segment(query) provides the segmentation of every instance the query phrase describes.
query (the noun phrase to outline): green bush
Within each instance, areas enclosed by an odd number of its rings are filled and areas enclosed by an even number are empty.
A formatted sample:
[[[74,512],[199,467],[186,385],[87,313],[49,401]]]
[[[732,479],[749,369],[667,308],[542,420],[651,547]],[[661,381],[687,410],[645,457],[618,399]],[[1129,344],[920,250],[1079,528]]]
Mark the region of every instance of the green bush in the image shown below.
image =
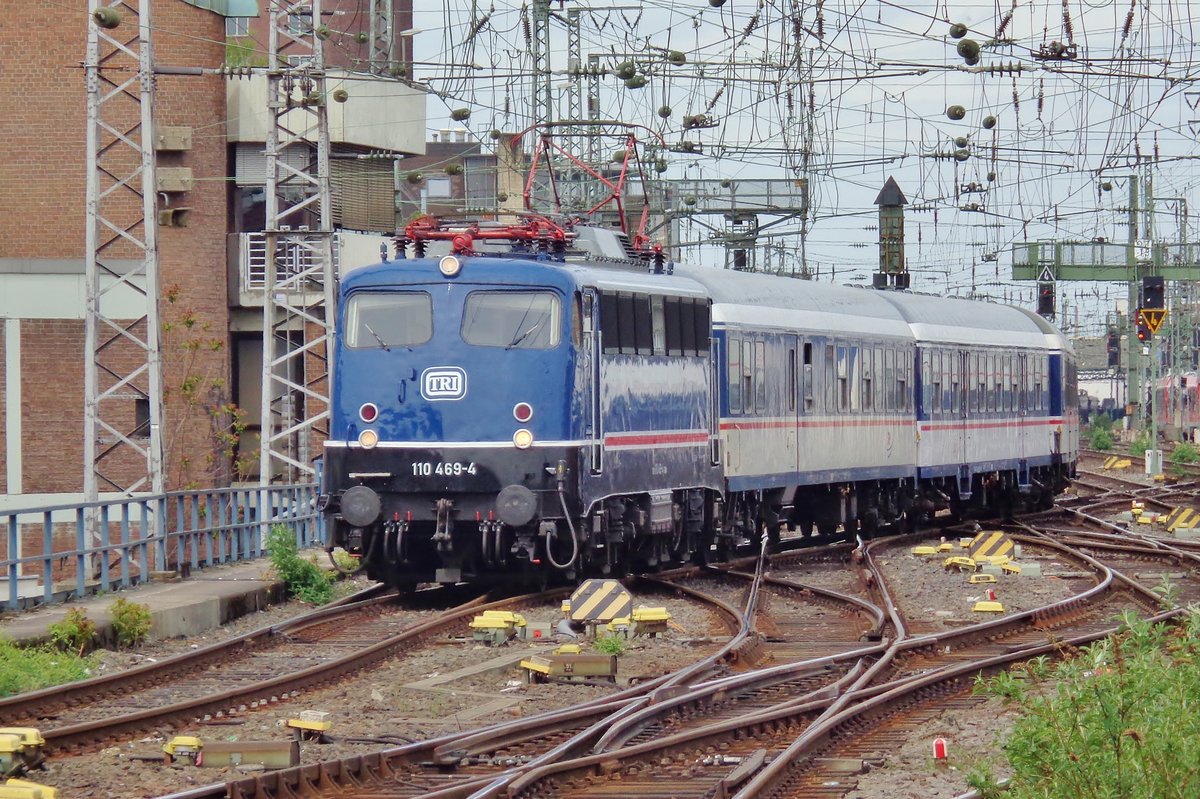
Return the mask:
[[[1196,445],[1189,442],[1179,442],[1175,446],[1170,456],[1170,461],[1175,464],[1192,464],[1200,462],[1200,449]]]
[[[1144,457],[1146,451],[1151,448],[1151,442],[1148,434],[1144,432],[1138,434],[1133,440],[1130,445],[1130,451],[1132,456],[1136,458]]]
[[[1081,797],[1120,797],[1127,799],[1190,799],[1200,795],[1200,770],[1191,766],[1200,761],[1200,714],[1195,712],[1200,674],[1200,614],[1192,613],[1179,625],[1152,625],[1127,612],[1124,631],[1081,651],[1076,657],[1051,666],[1044,658],[977,684],[977,690],[1004,699],[1022,712],[1003,747],[1013,772],[1005,799],[1074,799]],[[979,770],[968,781],[985,796],[994,796],[995,784],[988,773]]]
[[[49,625],[52,645],[61,650],[74,653],[78,656],[82,656],[96,638],[97,633],[94,621],[87,617],[86,609],[78,608],[72,608],[67,611],[65,618]]]
[[[89,676],[94,656],[81,657],[71,652],[65,652],[47,646],[39,647],[20,647],[9,640],[0,638],[0,696],[8,696],[83,679]]]
[[[1110,425],[1106,427],[1093,425],[1088,428],[1087,432],[1088,444],[1091,449],[1102,451],[1107,451],[1112,449],[1114,441]]]
[[[328,574],[317,565],[315,558],[307,560],[300,556],[294,533],[286,525],[274,525],[271,530],[267,541],[272,565],[276,574],[284,583],[290,596],[307,603],[318,605],[325,604],[333,599],[333,576]]]
[[[152,625],[152,620],[149,605],[131,602],[123,598],[118,598],[109,610],[118,645],[122,647],[131,647],[141,644],[146,640]]]
[[[614,636],[605,636],[607,637],[597,638],[594,643],[594,647],[600,654],[621,656],[625,651],[625,640]]]

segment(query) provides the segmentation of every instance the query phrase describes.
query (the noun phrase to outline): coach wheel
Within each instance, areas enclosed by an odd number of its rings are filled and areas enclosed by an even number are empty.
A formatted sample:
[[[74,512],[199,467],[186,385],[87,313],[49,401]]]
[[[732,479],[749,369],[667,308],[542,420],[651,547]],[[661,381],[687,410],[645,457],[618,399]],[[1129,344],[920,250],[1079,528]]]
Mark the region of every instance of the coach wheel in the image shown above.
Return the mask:
[[[836,534],[839,523],[837,520],[819,520],[816,524],[818,533],[820,536],[827,537],[831,537]]]

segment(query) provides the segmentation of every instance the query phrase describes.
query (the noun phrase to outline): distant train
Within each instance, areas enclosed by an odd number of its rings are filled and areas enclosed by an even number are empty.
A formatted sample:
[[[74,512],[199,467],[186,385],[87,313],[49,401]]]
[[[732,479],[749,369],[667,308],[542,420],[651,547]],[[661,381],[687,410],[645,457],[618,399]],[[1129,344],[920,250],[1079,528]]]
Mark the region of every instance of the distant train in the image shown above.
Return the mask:
[[[1157,381],[1152,402],[1155,408],[1159,430],[1167,440],[1178,441],[1200,442],[1200,377],[1194,371],[1181,374],[1164,376]]]
[[[403,587],[424,582],[529,580],[654,569],[663,564],[723,559],[741,543],[791,527],[805,534],[870,534],[883,525],[909,526],[943,508],[958,514],[1048,505],[1073,475],[1078,451],[1077,369],[1069,342],[1045,320],[1020,308],[908,293],[854,288],[714,268],[671,266],[658,255],[631,258],[616,232],[533,217],[516,226],[446,226],[424,218],[408,228],[398,250],[450,241],[456,254],[393,260],[350,272],[340,286],[330,439],[325,445],[323,507],[332,543],[361,558],[370,577]]]

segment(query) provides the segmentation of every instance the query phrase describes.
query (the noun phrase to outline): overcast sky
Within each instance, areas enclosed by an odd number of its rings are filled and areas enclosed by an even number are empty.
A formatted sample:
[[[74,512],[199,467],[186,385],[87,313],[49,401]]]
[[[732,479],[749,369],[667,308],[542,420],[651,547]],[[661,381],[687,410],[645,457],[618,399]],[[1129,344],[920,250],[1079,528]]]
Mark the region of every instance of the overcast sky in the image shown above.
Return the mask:
[[[1066,15],[1062,3],[968,4],[865,2],[728,2],[718,9],[705,0],[683,3],[552,3],[551,61],[558,116],[567,118],[567,10],[580,8],[582,51],[611,70],[630,60],[647,84],[634,90],[612,75],[600,79],[600,116],[648,125],[669,143],[689,139],[702,145],[702,155],[671,154],[667,178],[783,178],[804,175],[802,152],[807,141],[813,219],[806,252],[810,267],[842,283],[865,279],[877,266],[874,198],[887,177],[894,175],[911,204],[906,217],[907,256],[917,289],[965,294],[972,291],[1029,305],[1034,289],[1010,283],[1010,248],[1016,241],[1049,238],[1125,240],[1130,175],[1135,174],[1138,157],[1158,159],[1152,171],[1158,203],[1156,239],[1178,239],[1181,203],[1197,209],[1193,120],[1196,24],[1189,5],[1068,0]],[[520,4],[415,1],[416,76],[443,94],[429,101],[430,132],[463,124],[449,120],[451,108],[471,107],[467,128],[487,144],[490,129],[517,130],[528,126],[531,57]],[[1065,287],[1065,302],[1087,311],[1079,325],[1096,327],[1125,289],[1116,285],[1080,283]],[[961,23],[981,50],[975,72],[957,54],[950,23]],[[783,224],[775,240],[795,261],[797,224]],[[683,131],[683,118],[703,112],[715,126]],[[947,118],[952,104],[966,111],[961,121]],[[684,65],[668,63],[671,50],[684,54]],[[962,193],[972,183],[986,191]]]

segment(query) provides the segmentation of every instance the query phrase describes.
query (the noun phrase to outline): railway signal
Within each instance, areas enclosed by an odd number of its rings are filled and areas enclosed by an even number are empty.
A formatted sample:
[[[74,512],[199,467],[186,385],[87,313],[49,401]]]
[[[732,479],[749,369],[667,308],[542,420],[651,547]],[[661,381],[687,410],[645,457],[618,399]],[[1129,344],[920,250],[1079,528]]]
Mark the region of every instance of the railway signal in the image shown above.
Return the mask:
[[[1148,324],[1147,324],[1142,310],[1138,310],[1135,315],[1136,327],[1136,334],[1139,341],[1147,344],[1151,339],[1153,334]]]

